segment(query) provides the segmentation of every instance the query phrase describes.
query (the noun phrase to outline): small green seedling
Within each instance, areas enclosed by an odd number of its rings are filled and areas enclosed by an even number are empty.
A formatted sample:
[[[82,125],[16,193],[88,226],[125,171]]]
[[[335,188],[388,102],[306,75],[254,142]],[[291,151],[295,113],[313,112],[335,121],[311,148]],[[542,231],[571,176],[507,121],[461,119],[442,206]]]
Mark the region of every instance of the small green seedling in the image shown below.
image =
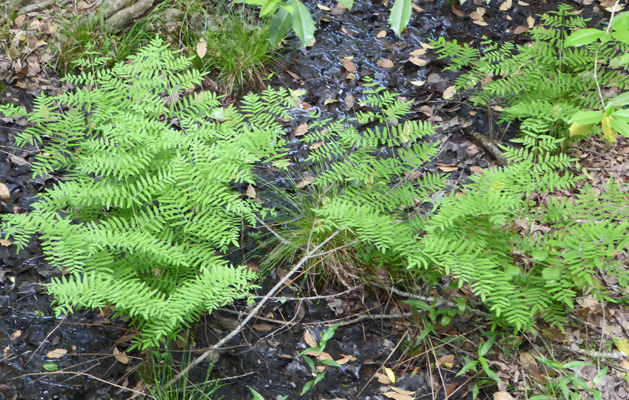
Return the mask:
[[[312,389],[317,384],[323,380],[325,376],[325,372],[319,373],[317,371],[317,366],[314,362],[329,366],[341,367],[339,363],[333,360],[328,360],[317,357],[321,355],[327,344],[327,341],[333,337],[340,324],[337,324],[330,327],[321,334],[321,338],[318,345],[309,348],[301,352],[298,357],[303,356],[304,360],[311,370],[314,378],[306,383],[301,393],[303,395]]]

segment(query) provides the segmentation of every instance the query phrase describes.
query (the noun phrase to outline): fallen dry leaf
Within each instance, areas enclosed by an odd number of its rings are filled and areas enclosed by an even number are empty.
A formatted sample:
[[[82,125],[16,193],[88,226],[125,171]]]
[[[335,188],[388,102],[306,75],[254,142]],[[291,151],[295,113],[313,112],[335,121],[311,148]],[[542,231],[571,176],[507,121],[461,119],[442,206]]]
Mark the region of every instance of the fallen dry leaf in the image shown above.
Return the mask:
[[[528,16],[530,17],[527,17],[527,25],[530,27],[528,28],[533,28],[535,25],[535,20],[532,16]]]
[[[323,5],[319,3],[317,3],[317,7],[322,10],[325,11],[331,11],[331,8]]]
[[[307,123],[303,123],[296,128],[294,132],[295,136],[302,136],[306,134],[308,129],[308,125]]]
[[[445,172],[450,172],[455,171],[459,168],[457,166],[449,164],[444,164],[438,163],[437,166],[439,169]]]
[[[344,102],[346,109],[346,110],[350,110],[354,105],[355,104],[355,100],[354,96],[350,95],[349,95],[345,97]]]
[[[338,102],[338,100],[329,98],[324,101],[324,105],[326,105]]]
[[[382,30],[378,32],[376,36],[378,38],[382,38],[386,37],[387,33],[386,30]]]
[[[331,14],[334,15],[340,15],[344,14],[347,9],[344,5],[339,2],[340,3],[337,3],[335,7],[331,10]]]
[[[58,358],[62,357],[68,353],[68,350],[62,348],[58,348],[47,353],[46,356],[48,358]]]
[[[377,372],[374,375],[378,381],[379,383],[387,385],[391,384],[391,382],[387,375],[383,373]]]
[[[414,64],[420,66],[425,66],[428,62],[427,60],[421,59],[417,57],[412,57],[407,60]]]
[[[315,178],[316,177],[307,175],[308,176],[304,176],[304,179],[297,183],[296,187],[299,188],[303,188],[309,185],[315,181]]]
[[[397,391],[393,390],[383,393],[386,397],[396,400],[412,400],[415,398],[414,393],[415,392],[401,393]]]
[[[520,26],[519,26],[514,29],[514,34],[521,34],[526,32],[530,29],[528,26],[524,25]]]
[[[318,343],[317,342],[307,328],[306,330],[305,328],[304,335],[304,340],[308,346],[313,347],[317,347],[318,345]]]
[[[8,240],[2,239],[0,239],[0,246],[8,247],[9,246],[13,243],[12,242]]]
[[[439,367],[443,366],[446,368],[450,369],[453,367],[455,358],[453,354],[443,356],[437,360],[437,366]],[[455,169],[456,171],[456,166]]]
[[[198,57],[202,59],[206,54],[207,50],[207,42],[203,39],[201,39],[197,45],[196,48],[196,52],[198,56]]]
[[[298,80],[302,80],[303,78],[296,74],[288,70],[285,71],[294,79]]]
[[[347,72],[352,73],[356,72],[357,70],[356,66],[352,61],[347,59],[344,59],[341,61],[343,66]]]
[[[263,323],[257,323],[251,326],[256,330],[263,332],[270,332],[273,330],[273,326],[269,324]]]
[[[124,352],[120,352],[117,348],[118,347],[114,347],[113,350],[113,354],[117,361],[118,361],[123,364],[128,364],[130,361],[130,357],[125,354]]]
[[[393,62],[391,60],[384,58],[386,59],[380,59],[379,62],[379,66],[385,68],[393,68],[394,66]]]
[[[254,187],[252,186],[254,185],[249,184],[246,191],[246,196],[252,199],[255,199],[256,197],[256,192]]]
[[[309,149],[314,150],[320,147],[324,144],[324,141],[320,141],[320,142],[313,143],[313,144],[309,146]]]
[[[454,7],[452,7],[452,12],[459,17],[463,18],[466,17],[466,14],[460,7],[456,6]]]
[[[0,200],[7,203],[10,203],[11,199],[10,194],[10,192],[8,188],[4,183],[0,183]]]
[[[418,80],[414,81],[410,81],[411,84],[415,86],[423,86],[425,83],[425,81],[421,80]]]
[[[408,54],[411,56],[416,56],[414,57],[420,56],[425,54],[427,50],[426,48],[422,48],[414,50]]]
[[[443,99],[449,99],[453,98],[455,93],[456,93],[456,88],[453,84],[453,86],[450,86],[444,90],[443,95]]]
[[[342,357],[339,359],[337,361],[338,364],[343,365],[349,362],[356,361],[357,359],[357,358],[351,355],[345,355],[341,354]]]
[[[387,376],[391,383],[395,383],[396,381],[396,377],[394,372],[392,369],[385,367],[384,369]]]
[[[511,8],[512,6],[512,0],[506,0],[500,5],[499,9],[502,11],[505,11]]]
[[[493,395],[494,400],[515,400],[509,393],[505,392],[495,392]]]
[[[13,341],[20,337],[22,335],[22,331],[21,330],[17,330],[11,334],[10,337],[10,341]]]

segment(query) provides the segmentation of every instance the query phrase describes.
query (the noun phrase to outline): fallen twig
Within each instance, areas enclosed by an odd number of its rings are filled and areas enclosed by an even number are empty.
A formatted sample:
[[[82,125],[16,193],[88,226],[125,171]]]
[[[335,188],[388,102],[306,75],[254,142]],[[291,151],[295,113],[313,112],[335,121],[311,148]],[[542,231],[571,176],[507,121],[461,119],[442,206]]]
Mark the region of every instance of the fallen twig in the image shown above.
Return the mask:
[[[295,273],[310,259],[316,256],[318,250],[324,246],[340,232],[337,230],[324,241],[306,254],[261,300],[258,304],[238,326],[233,331],[192,361],[180,372],[172,379],[163,386],[167,389],[184,376],[189,373],[190,370],[209,357],[216,357],[217,350],[239,333],[246,325],[264,306],[275,293],[280,290],[289,279]]]
[[[490,140],[485,136],[479,132],[475,131],[471,131],[467,133],[472,137],[478,142],[495,158],[499,165],[506,166],[510,163],[507,159],[491,140]]]

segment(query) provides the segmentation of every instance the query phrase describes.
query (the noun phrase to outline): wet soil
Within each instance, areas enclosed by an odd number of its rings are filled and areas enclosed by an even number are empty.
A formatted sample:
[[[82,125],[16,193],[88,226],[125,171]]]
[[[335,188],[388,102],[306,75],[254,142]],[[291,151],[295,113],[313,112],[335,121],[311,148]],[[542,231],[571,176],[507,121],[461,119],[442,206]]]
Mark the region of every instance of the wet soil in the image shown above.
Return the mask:
[[[454,354],[459,366],[465,351],[474,349],[469,343],[478,342],[477,320],[457,320],[454,334],[465,336],[467,344],[452,345],[434,342],[434,354],[414,354],[409,346],[409,327],[418,325],[417,319],[396,317],[404,312],[382,292],[361,289],[325,299],[271,303],[251,327],[226,346],[214,367],[212,378],[221,379],[218,394],[227,399],[251,399],[250,386],[270,400],[286,394],[289,399],[387,399],[386,387],[373,376],[383,365],[396,370],[398,388],[416,392],[415,399],[443,399],[446,391],[450,399],[472,399],[470,380],[464,376],[458,377],[444,365],[441,376],[435,376],[430,365],[443,356]],[[351,116],[359,99],[366,88],[359,81],[367,75],[389,89],[415,101],[413,118],[428,119],[442,126],[433,139],[441,141],[442,151],[426,168],[434,172],[443,172],[437,165],[447,165],[452,186],[467,179],[473,172],[470,167],[487,168],[495,163],[490,156],[477,150],[465,132],[473,130],[487,134],[505,129],[490,125],[487,114],[460,103],[461,97],[443,101],[442,91],[454,84],[455,74],[443,72],[444,63],[429,51],[423,57],[428,63],[420,67],[408,61],[410,52],[439,37],[477,43],[484,36],[497,41],[525,42],[527,36],[514,34],[515,28],[527,25],[527,18],[557,8],[558,1],[529,2],[530,7],[515,2],[509,11],[500,11],[496,2],[475,4],[472,0],[457,8],[467,15],[462,18],[452,11],[452,0],[420,1],[416,4],[424,10],[414,13],[408,28],[401,38],[396,38],[388,27],[389,9],[378,2],[355,1],[353,10],[335,15],[321,11],[312,0],[305,2],[317,21],[316,44],[305,49],[294,49],[284,60],[285,69],[277,73],[272,85],[305,89],[307,93],[303,100],[321,111],[324,118]],[[142,357],[139,353],[128,365],[113,357],[114,348],[124,352],[128,331],[123,321],[113,320],[94,312],[79,312],[65,318],[55,317],[43,285],[60,272],[47,267],[37,243],[33,243],[18,255],[12,246],[0,246],[0,399],[128,399],[134,394],[109,383],[141,390],[132,374]],[[0,122],[0,180],[11,190],[11,203],[2,203],[2,213],[27,212],[36,193],[54,183],[55,177],[32,179],[28,163],[35,149],[12,149],[14,133],[24,128],[24,120]],[[307,347],[304,338],[306,330],[317,339],[330,323],[344,322],[325,350],[336,360],[348,359],[340,368],[327,367],[325,378],[305,396],[299,395],[305,382],[314,378],[298,353]],[[203,318],[194,335],[193,356],[228,333],[247,310],[243,302]],[[305,169],[305,150],[294,141],[293,160],[295,170]],[[32,99],[23,92],[10,90],[2,97],[29,106]],[[481,4],[486,9],[485,26],[475,24],[468,16]],[[311,290],[305,294],[295,285],[281,292],[286,297],[318,295]],[[191,372],[191,380],[204,380],[207,364]],[[350,57],[356,68],[355,72],[347,71],[340,60]],[[46,373],[43,363],[54,363],[62,373]],[[593,12],[591,5],[585,12],[595,20],[601,19],[605,12]],[[50,357],[49,352],[56,349],[68,350],[64,357]],[[329,287],[319,295],[333,295],[345,289]],[[384,68],[379,65],[381,59],[391,60],[394,68]],[[282,185],[281,177],[263,177],[268,181]],[[443,327],[441,339],[448,337],[451,327]],[[427,81],[421,87],[411,81]],[[379,31],[386,31],[386,36],[377,38]],[[568,2],[578,8],[578,2]]]

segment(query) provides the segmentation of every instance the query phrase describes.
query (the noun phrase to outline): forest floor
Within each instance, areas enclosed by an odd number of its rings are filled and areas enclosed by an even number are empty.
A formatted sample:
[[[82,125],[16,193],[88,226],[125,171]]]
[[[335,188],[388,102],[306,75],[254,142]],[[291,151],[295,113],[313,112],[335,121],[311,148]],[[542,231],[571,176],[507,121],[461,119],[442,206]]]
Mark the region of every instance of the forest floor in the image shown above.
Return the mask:
[[[384,281],[367,287],[319,286],[308,280],[295,280],[277,295],[285,300],[270,303],[255,321],[223,350],[210,375],[222,385],[214,398],[251,399],[250,386],[269,400],[287,394],[289,399],[472,399],[474,383],[485,380],[478,397],[498,400],[527,399],[537,394],[563,399],[556,382],[579,378],[595,386],[606,400],[629,399],[629,334],[629,311],[621,305],[599,302],[587,295],[579,300],[564,331],[538,323],[535,333],[512,335],[504,331],[485,357],[500,382],[488,379],[482,372],[458,374],[469,359],[475,359],[491,328],[487,320],[471,313],[458,314],[451,322],[418,341],[424,321],[401,301],[410,297]],[[503,142],[515,136],[518,127],[498,125],[487,111],[465,104],[466,94],[453,91],[456,74],[442,71],[445,65],[426,45],[428,39],[447,38],[475,44],[484,36],[499,42],[525,43],[527,30],[539,23],[541,13],[556,9],[560,1],[469,1],[453,8],[441,0],[418,0],[409,27],[399,39],[388,27],[388,7],[382,3],[359,0],[350,11],[321,0],[330,10],[318,8],[315,2],[305,1],[317,22],[316,44],[286,53],[269,84],[305,90],[302,107],[320,109],[324,118],[350,116],[365,89],[359,79],[368,75],[388,89],[414,101],[413,115],[439,126],[432,140],[440,142],[440,152],[426,167],[428,171],[447,175],[453,189],[483,170],[498,164],[469,134],[474,130]],[[146,387],[134,373],[146,366],[143,353],[124,353],[134,332],[119,319],[90,311],[80,311],[66,317],[56,318],[44,285],[61,272],[47,266],[37,242],[18,255],[8,241],[0,240],[0,399],[117,399],[144,398]],[[70,89],[55,72],[56,53],[54,49],[59,9],[52,6],[18,16],[8,32],[0,32],[0,81],[5,83],[0,103],[18,103],[31,110],[34,97],[42,93],[54,95]],[[15,134],[26,127],[26,119],[0,119],[0,180],[10,192],[10,197],[1,199],[2,214],[24,211],[33,203],[35,194],[55,183],[53,177],[32,179],[29,164],[37,149],[12,147]],[[598,189],[611,178],[620,183],[629,183],[629,141],[621,136],[613,147],[594,137],[571,148],[589,185]],[[194,346],[172,349],[178,359],[198,355],[234,328],[248,310],[243,301],[205,316],[194,330]],[[314,377],[298,353],[313,345],[327,326],[341,324],[325,351],[342,367],[325,367],[326,377],[304,396],[299,396],[305,383]],[[567,1],[594,21],[610,18],[603,1]],[[418,281],[415,293],[447,300],[459,294],[443,288],[429,292]],[[283,266],[268,277],[257,294],[263,295],[288,266]],[[296,170],[301,166],[308,150],[296,146],[292,156]],[[192,381],[205,380],[207,364],[191,372]],[[70,11],[79,14],[90,4],[81,1]],[[590,390],[576,390],[583,400],[591,398]],[[543,357],[556,363],[552,369],[535,357]],[[28,45],[12,51],[14,41]],[[295,134],[288,134],[287,140],[296,143]],[[567,363],[586,360],[586,365]],[[263,177],[273,184],[274,176]]]

